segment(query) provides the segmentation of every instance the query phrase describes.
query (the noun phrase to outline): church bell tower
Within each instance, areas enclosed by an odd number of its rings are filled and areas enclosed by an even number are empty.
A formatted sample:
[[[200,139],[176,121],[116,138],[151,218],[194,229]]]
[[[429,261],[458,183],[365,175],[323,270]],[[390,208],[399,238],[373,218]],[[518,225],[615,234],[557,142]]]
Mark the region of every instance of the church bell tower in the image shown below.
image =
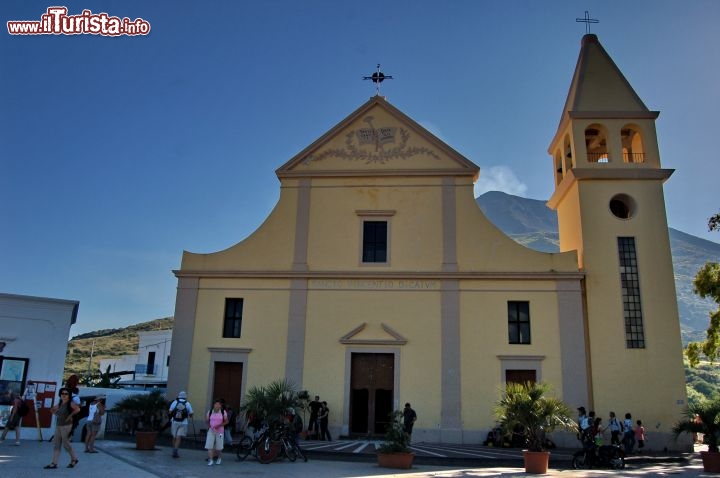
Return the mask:
[[[588,34],[582,38],[580,53],[559,126],[548,151],[551,155],[555,190],[547,205],[557,211],[561,251],[577,250],[579,266],[584,273],[585,315],[576,319],[584,321],[586,351],[590,407],[603,417],[613,410],[619,418],[627,412],[642,420],[647,430],[668,435],[686,404],[685,384],[677,303],[663,189],[663,184],[674,171],[661,167],[655,124],[659,113],[648,109],[600,43],[596,35]]]

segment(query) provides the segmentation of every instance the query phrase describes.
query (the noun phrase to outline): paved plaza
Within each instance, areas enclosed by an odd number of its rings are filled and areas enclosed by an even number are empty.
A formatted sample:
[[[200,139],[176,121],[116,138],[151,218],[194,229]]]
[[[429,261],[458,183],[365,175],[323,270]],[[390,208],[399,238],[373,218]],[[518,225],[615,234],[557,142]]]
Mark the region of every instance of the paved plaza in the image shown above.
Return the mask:
[[[0,477],[16,478],[75,476],[109,478],[179,478],[244,476],[276,478],[304,477],[323,478],[401,477],[408,478],[430,477],[441,478],[506,477],[527,476],[522,467],[519,450],[503,450],[481,447],[418,444],[414,446],[418,455],[413,469],[400,471],[381,468],[374,461],[374,442],[359,441],[303,442],[303,447],[309,452],[309,461],[291,463],[283,459],[264,466],[251,457],[240,463],[233,454],[226,452],[221,465],[209,467],[205,462],[206,451],[197,447],[183,448],[178,459],[172,458],[170,448],[161,445],[152,451],[137,451],[131,441],[103,440],[97,442],[98,454],[85,454],[81,443],[73,443],[80,461],[73,470],[66,467],[70,460],[66,452],[62,451],[57,470],[46,470],[42,467],[51,461],[53,443],[24,440],[18,447],[10,439],[0,444]],[[702,472],[702,466],[697,454],[687,455],[636,457],[629,458],[627,468],[620,472],[610,470],[578,471],[570,469],[568,457],[572,451],[554,451],[550,472],[546,476],[572,477],[645,476],[662,476],[685,477],[714,476]]]

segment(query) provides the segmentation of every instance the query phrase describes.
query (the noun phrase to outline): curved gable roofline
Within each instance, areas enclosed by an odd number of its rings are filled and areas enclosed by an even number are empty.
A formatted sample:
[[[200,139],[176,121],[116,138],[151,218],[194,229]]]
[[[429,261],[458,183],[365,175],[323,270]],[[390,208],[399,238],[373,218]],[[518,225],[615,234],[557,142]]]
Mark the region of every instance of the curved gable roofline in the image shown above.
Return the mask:
[[[479,172],[480,167],[468,159],[427,130],[418,123],[378,95],[371,98],[357,109],[315,141],[276,170],[276,174],[279,178],[284,176],[295,168],[295,166],[301,163],[351,124],[374,108],[379,107],[383,109],[405,126],[412,130],[457,163],[460,170],[467,170],[467,175],[476,176]]]

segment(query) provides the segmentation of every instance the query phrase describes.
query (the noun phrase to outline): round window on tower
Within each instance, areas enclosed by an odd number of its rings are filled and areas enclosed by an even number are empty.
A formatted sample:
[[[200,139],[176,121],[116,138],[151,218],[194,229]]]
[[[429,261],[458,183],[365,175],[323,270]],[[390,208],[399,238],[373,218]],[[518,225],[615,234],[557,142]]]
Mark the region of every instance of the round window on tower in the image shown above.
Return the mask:
[[[630,219],[635,215],[636,209],[635,201],[629,196],[625,194],[616,194],[610,201],[609,206],[610,210],[614,216],[620,219]]]

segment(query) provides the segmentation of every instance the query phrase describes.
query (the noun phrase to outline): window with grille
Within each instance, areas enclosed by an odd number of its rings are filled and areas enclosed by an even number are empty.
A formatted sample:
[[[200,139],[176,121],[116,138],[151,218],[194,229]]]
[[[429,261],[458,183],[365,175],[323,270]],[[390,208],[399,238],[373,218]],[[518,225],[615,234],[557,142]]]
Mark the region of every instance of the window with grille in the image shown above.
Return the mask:
[[[510,344],[531,344],[529,308],[529,302],[525,301],[508,301],[508,338]]]
[[[625,325],[626,348],[645,348],[643,321],[639,280],[639,276],[635,242],[634,237],[618,237],[618,248],[624,319]]]
[[[243,307],[243,298],[226,298],[224,322],[223,327],[223,337],[232,338],[239,338],[241,335],[241,331]]]

